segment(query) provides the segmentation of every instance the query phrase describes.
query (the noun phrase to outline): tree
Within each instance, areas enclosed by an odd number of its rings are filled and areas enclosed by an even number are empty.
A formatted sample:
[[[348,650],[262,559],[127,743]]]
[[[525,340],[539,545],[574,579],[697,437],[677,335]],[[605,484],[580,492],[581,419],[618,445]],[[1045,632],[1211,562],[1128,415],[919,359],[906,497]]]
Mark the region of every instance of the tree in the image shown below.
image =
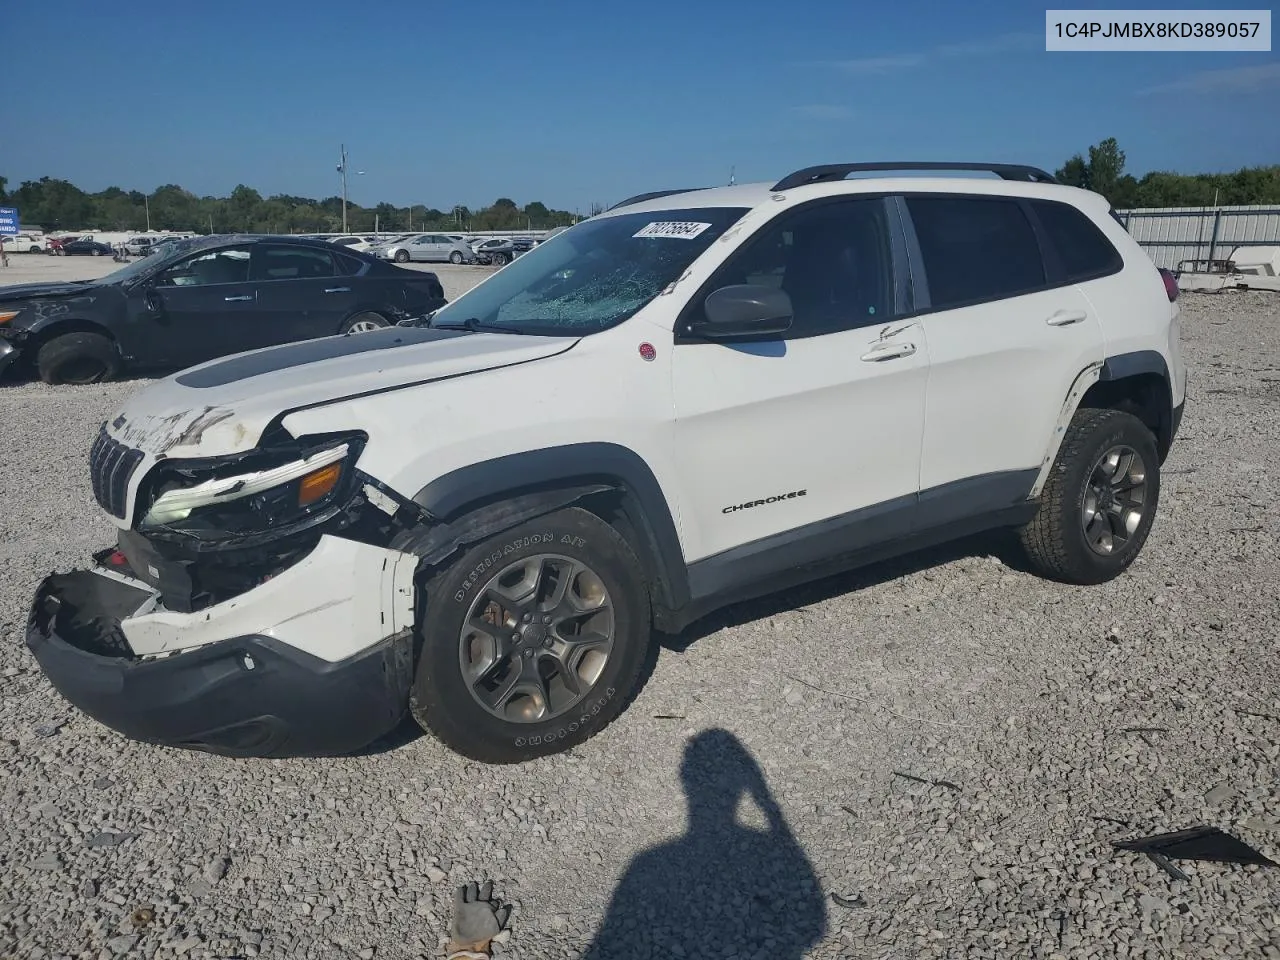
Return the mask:
[[[7,182],[7,178],[0,176],[0,203],[7,202],[8,198],[6,190]]]
[[[1058,181],[1069,186],[1088,189],[1088,166],[1081,154],[1074,154],[1055,174]]]

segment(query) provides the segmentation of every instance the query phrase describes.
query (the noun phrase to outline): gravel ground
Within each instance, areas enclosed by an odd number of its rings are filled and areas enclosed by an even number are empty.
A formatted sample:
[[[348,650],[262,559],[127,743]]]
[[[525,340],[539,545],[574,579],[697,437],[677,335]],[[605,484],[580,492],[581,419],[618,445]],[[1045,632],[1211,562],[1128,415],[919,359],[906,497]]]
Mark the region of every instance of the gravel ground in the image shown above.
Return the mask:
[[[1280,957],[1280,869],[1183,862],[1190,881],[1174,881],[1145,858],[1111,849],[1110,841],[1204,824],[1218,825],[1280,861],[1280,590],[1280,297],[1238,293],[1183,297],[1186,352],[1192,372],[1184,431],[1166,468],[1159,517],[1144,555],[1124,578],[1097,588],[1066,588],[1023,573],[1004,538],[985,538],[728,610],[664,649],[641,696],[617,723],[574,753],[516,768],[487,768],[460,759],[429,739],[406,736],[369,755],[332,760],[237,761],[133,744],[77,714],[52,693],[21,641],[28,599],[40,575],[80,564],[113,530],[93,506],[83,459],[96,424],[139,384],[53,389],[26,383],[0,389],[0,419],[10,454],[0,464],[6,507],[0,514],[0,809],[0,957],[436,957],[457,883],[489,877],[516,909],[503,957],[574,957],[597,938],[596,956],[816,958]],[[465,282],[453,268],[439,270],[447,285]]]

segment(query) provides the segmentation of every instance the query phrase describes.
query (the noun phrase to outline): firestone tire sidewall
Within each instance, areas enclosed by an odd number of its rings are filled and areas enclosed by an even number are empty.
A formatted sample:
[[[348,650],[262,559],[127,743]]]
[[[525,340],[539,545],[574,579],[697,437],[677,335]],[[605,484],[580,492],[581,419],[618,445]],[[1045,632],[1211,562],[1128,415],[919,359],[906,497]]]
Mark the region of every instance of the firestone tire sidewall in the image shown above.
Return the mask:
[[[418,723],[452,749],[472,759],[490,763],[514,763],[562,752],[599,732],[622,711],[636,691],[651,641],[650,615],[642,570],[632,551],[616,531],[587,511],[569,508],[496,536],[472,549],[430,582],[421,623],[421,649],[411,697],[411,710]],[[585,563],[600,577],[608,591],[614,614],[614,645],[602,673],[587,694],[565,713],[537,724],[504,721],[488,712],[474,699],[463,677],[459,654],[462,625],[475,599],[495,575],[513,562],[540,554],[560,555]]]

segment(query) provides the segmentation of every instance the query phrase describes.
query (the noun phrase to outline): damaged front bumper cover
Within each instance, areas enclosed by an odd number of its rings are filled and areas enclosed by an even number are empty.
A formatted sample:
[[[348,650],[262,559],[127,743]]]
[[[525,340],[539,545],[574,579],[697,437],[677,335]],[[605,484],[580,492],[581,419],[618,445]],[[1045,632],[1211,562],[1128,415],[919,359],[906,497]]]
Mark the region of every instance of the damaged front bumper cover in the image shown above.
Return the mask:
[[[326,535],[313,553],[278,576],[240,596],[192,614],[160,608],[158,592],[134,576],[103,566],[47,577],[38,588],[28,619],[27,644],[51,683],[67,701],[102,724],[134,740],[239,757],[327,756],[356,751],[392,730],[404,716],[412,674],[413,558],[377,547]]]
[[[0,376],[2,378],[5,372],[18,358],[20,354],[17,348],[8,340],[0,338]]]

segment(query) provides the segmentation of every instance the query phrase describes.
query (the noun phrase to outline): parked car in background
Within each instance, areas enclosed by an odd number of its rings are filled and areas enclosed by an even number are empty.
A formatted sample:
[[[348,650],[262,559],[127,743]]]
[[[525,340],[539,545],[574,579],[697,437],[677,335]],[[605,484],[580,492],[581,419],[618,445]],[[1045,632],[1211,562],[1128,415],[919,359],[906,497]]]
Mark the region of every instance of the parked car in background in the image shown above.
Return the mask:
[[[429,233],[416,235],[410,238],[375,248],[375,252],[378,257],[404,263],[412,261],[433,262],[451,262],[455,264],[474,262],[476,258],[471,248],[463,241],[454,239],[446,235]]]
[[[335,245],[362,252],[365,252],[380,244],[379,238],[371,236],[344,236],[332,238],[328,241]]]
[[[124,245],[125,252],[131,255],[138,256],[147,254],[154,245],[160,242],[164,238],[160,236],[137,236],[130,238]]]
[[[507,238],[490,238],[478,242],[473,248],[477,261],[482,264],[490,264],[500,266],[510,262],[518,253],[512,240]]]
[[[76,239],[62,243],[62,253],[69,256],[74,255],[109,256],[115,253],[114,248],[109,244],[91,239]]]
[[[358,252],[336,249],[329,242],[256,235],[200,238],[164,244],[164,251],[142,258],[99,280],[71,283],[44,283],[0,288],[0,372],[17,358],[30,362],[46,383],[85,383],[112,379],[124,370],[181,368],[230,354],[302,340],[373,330],[424,316],[448,302],[434,273],[405,270]]]
[[[559,227],[553,228],[534,240],[534,245],[537,246],[558,235],[568,229],[568,227],[563,226]]]
[[[32,234],[19,234],[3,238],[5,252],[35,253],[46,252],[50,244],[46,237]]]

